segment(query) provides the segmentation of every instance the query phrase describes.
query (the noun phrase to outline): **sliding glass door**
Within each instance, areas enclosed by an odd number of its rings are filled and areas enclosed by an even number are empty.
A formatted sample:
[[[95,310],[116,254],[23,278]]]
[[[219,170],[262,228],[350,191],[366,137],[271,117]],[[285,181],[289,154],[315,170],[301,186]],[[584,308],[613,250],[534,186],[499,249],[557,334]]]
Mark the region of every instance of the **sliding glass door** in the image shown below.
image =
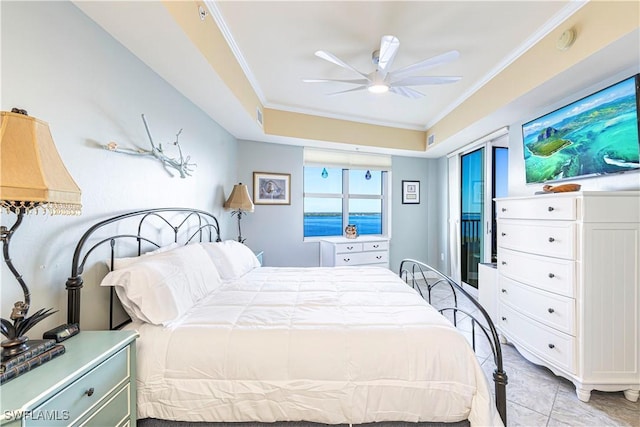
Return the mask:
[[[460,261],[461,269],[461,280],[470,285],[477,288],[478,284],[478,263],[483,262],[485,246],[484,240],[485,192],[485,148],[481,148],[463,155],[460,159],[461,171],[460,184],[461,182],[460,217],[461,257]]]

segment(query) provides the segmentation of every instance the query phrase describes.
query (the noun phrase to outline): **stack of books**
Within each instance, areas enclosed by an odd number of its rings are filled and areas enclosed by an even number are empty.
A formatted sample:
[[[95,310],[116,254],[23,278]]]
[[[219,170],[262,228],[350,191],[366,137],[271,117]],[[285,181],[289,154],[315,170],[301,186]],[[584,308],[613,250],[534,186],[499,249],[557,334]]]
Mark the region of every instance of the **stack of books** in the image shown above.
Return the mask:
[[[49,361],[65,352],[65,348],[62,344],[57,344],[54,339],[45,339],[41,340],[32,340],[28,341],[29,348],[22,353],[7,359],[3,359],[0,363],[0,385],[23,374],[40,365]]]

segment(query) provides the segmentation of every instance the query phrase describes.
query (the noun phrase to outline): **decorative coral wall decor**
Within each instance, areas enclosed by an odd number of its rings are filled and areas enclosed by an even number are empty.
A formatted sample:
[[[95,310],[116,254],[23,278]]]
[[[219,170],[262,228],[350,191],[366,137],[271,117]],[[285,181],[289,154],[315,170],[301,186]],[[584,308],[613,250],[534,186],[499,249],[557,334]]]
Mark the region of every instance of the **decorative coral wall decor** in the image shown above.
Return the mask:
[[[160,161],[165,169],[172,177],[175,176],[168,168],[174,168],[179,172],[181,179],[187,176],[191,176],[191,173],[196,165],[195,163],[190,163],[190,156],[184,156],[179,143],[179,139],[182,129],[177,132],[175,141],[170,143],[178,148],[179,155],[178,159],[168,157],[164,152],[162,144],[156,145],[151,134],[144,114],[141,115],[151,146],[151,150],[123,148],[120,148],[116,142],[111,142],[104,147],[110,151],[122,153],[130,155],[145,156],[150,156],[154,157]]]

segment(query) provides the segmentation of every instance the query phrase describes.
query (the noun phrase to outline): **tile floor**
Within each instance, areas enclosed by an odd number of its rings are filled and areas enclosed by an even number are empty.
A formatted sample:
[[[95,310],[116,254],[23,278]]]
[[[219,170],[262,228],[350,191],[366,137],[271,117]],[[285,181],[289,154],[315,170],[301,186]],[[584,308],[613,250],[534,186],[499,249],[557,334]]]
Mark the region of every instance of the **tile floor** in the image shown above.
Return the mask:
[[[640,401],[630,402],[624,397],[622,392],[609,393],[593,391],[589,403],[582,402],[577,398],[573,384],[564,378],[558,377],[546,368],[532,364],[519,354],[515,347],[508,344],[502,346],[504,369],[508,376],[507,395],[507,414],[508,426],[591,426],[595,427],[612,426],[629,426],[640,427]],[[494,368],[493,361],[488,356],[481,364],[490,379]]]
[[[549,369],[533,364],[520,355],[514,346],[502,344],[504,370],[508,375],[507,396],[507,426],[549,427],[564,426],[588,426],[592,427],[621,426],[640,427],[640,400],[633,402],[628,401],[621,392],[609,393],[593,391],[589,403],[581,402],[575,394],[575,388],[571,382],[563,378],[555,376]],[[492,374],[495,367],[489,345],[476,330],[476,353],[483,369],[487,375],[493,388]],[[432,305],[439,307],[451,306],[447,290],[435,287],[432,292]],[[471,341],[471,323],[467,317],[463,315],[458,318],[458,326]],[[458,305],[474,315],[479,312],[471,303],[462,302]]]

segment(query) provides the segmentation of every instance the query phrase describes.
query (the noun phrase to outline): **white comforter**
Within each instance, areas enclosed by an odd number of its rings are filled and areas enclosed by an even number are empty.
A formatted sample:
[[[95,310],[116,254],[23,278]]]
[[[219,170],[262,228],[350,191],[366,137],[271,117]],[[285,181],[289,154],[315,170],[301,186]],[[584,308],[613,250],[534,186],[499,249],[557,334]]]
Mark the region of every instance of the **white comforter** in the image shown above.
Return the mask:
[[[331,424],[385,421],[432,421],[449,422],[469,419],[472,425],[501,425],[486,379],[467,341],[454,327],[389,270],[376,267],[300,268],[264,268],[259,268],[211,293],[177,323],[168,328],[145,324],[131,324],[127,328],[139,330],[137,369],[138,418],[154,418],[190,421],[291,421],[304,420]]]

